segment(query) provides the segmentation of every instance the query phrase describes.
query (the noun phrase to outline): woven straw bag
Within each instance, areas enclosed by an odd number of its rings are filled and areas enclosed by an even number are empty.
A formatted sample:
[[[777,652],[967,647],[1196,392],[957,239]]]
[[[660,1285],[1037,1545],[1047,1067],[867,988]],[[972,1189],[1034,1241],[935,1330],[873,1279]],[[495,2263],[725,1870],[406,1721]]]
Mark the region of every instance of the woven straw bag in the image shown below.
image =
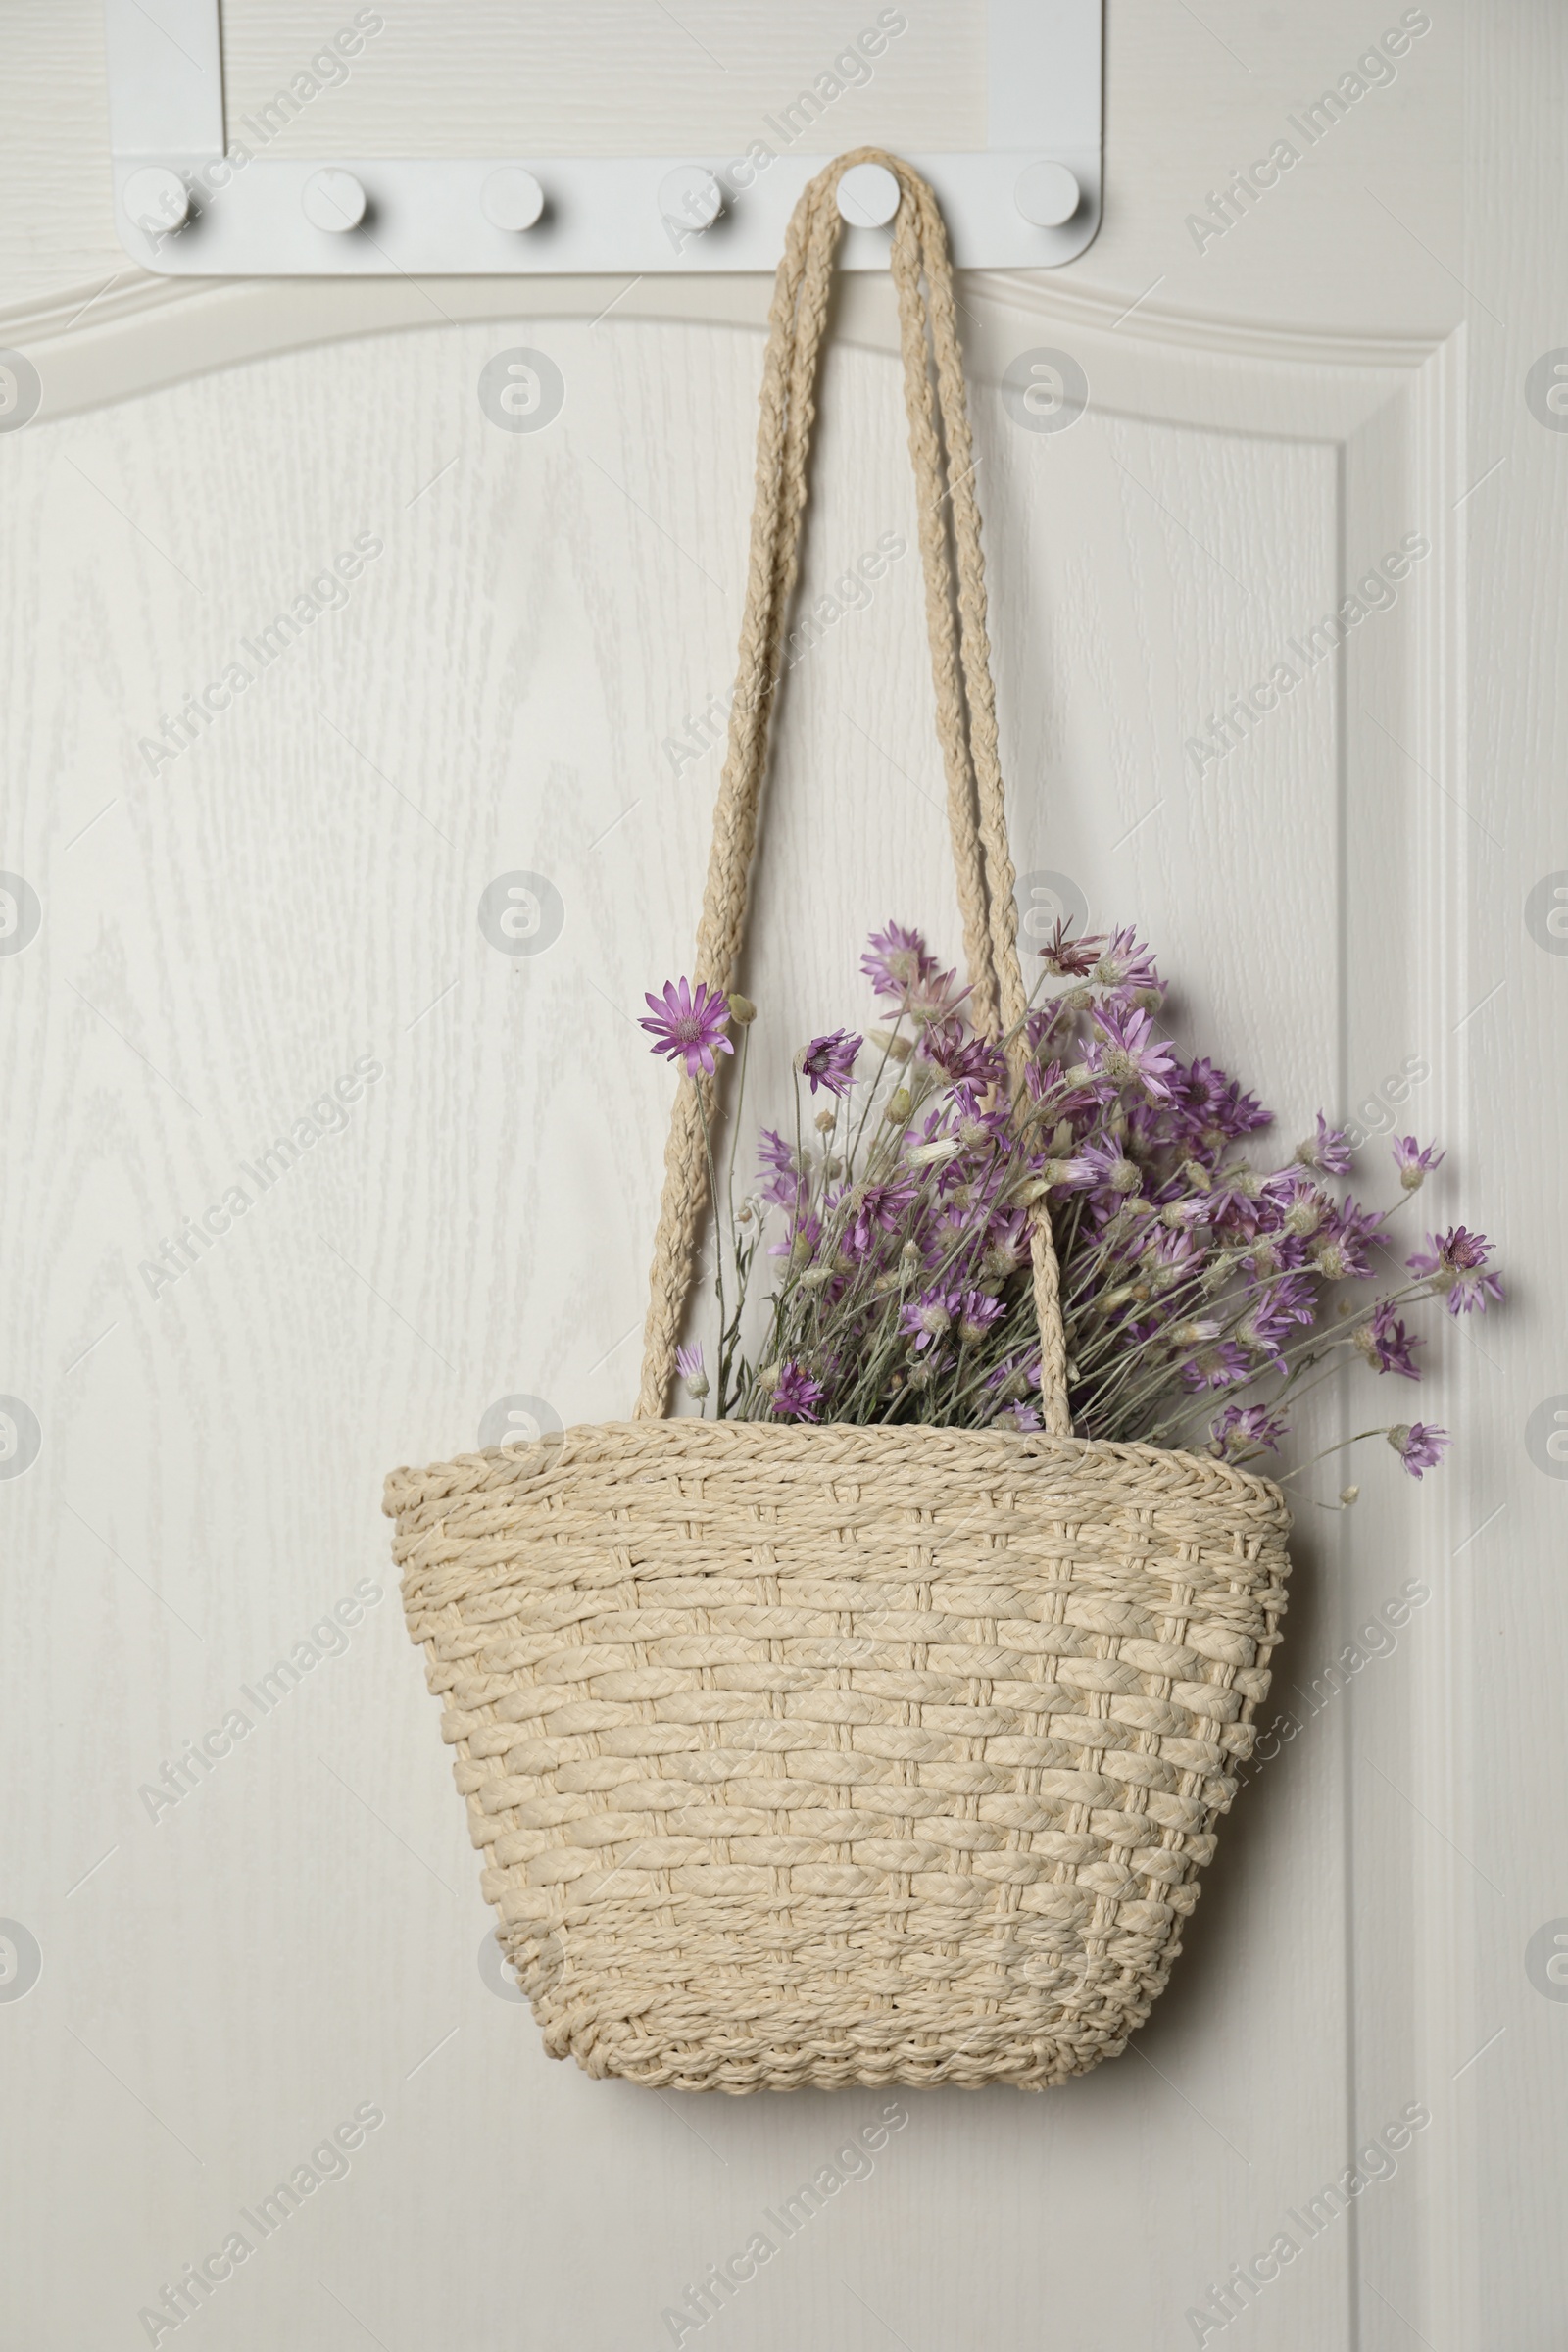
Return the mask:
[[[390,1475],[385,1494],[412,1639],[422,1645],[503,1943],[554,2055],[651,2085],[720,2089],[1004,2081],[1040,2089],[1120,2051],[1164,1984],[1261,1698],[1285,1602],[1287,1509],[1276,1486],[1204,1456],[1073,1438],[1054,1249],[1043,1210],[1033,1238],[1044,1435],[922,1426],[815,1426],[663,1418],[706,1199],[696,1085],[682,1080],[672,1120],[637,1418]],[[801,198],[778,273],[766,357],[740,672],[699,941],[697,975],[726,990],[736,975],[769,715],[797,564],[815,377],[839,225],[835,185],[852,162],[884,162],[902,183],[892,244],[936,694],[976,1028],[1010,1031],[1025,1006],[997,743],[971,448],[943,225],[928,187],[900,161],[867,149],[830,165]]]

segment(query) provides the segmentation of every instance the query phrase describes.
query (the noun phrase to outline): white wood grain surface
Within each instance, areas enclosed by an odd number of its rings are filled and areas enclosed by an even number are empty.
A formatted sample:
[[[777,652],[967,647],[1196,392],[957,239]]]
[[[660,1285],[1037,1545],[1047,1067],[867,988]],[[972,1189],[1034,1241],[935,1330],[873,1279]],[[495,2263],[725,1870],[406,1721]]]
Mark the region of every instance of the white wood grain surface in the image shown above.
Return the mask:
[[[386,1565],[383,1471],[471,1446],[487,1406],[526,1394],[571,1421],[628,1407],[669,1088],[633,1024],[642,993],[687,960],[719,754],[668,750],[730,683],[766,287],[573,287],[171,288],[135,277],[110,229],[96,16],[8,15],[0,339],[34,356],[46,388],[38,422],[0,439],[9,532],[0,580],[4,867],[39,893],[40,933],[0,966],[6,1078],[3,1389],[37,1412],[43,1450],[0,1489],[7,1828],[0,1912],[37,1938],[43,1974],[0,2014],[11,2252],[4,2339],[42,2352],[148,2341],[147,2307],[366,2101],[386,2119],[184,2326],[226,2349],[668,2344],[662,2315],[883,2102],[870,2094],[715,2103],[594,2083],[542,2058],[526,2011],[483,1983],[477,1868]],[[1279,1692],[1302,1727],[1237,1800],[1171,1988],[1126,2058],[1056,2093],[911,2096],[907,2128],[702,2331],[706,2343],[1117,2352],[1197,2342],[1191,2314],[1412,2100],[1433,2120],[1384,2179],[1208,2340],[1284,2352],[1553,2343],[1566,2007],[1525,1966],[1531,1936],[1567,1913],[1558,1675],[1563,1491],[1525,1447],[1529,1415],[1568,1386],[1561,1347],[1562,961],[1524,921],[1526,895],[1568,860],[1559,782],[1568,716],[1559,671],[1564,440],[1526,404],[1525,371],[1559,343],[1561,18],[1543,3],[1450,11],[1258,209],[1199,255],[1184,216],[1400,14],[1140,3],[1109,12],[1106,228],[1071,270],[963,289],[1017,863],[1072,876],[1096,920],[1137,921],[1176,979],[1175,1023],[1280,1106],[1282,1157],[1316,1108],[1443,1135],[1451,1157],[1418,1210],[1499,1235],[1513,1291],[1505,1315],[1453,1331],[1419,1409],[1459,1432],[1455,1461],[1419,1490],[1369,1463],[1354,1516],[1304,1508]],[[808,594],[892,531],[910,549],[789,678],[752,936],[766,1085],[804,1033],[854,1011],[861,932],[894,911],[956,949],[886,289],[851,288],[828,370],[810,524]],[[341,91],[376,122],[457,143],[470,49],[516,21],[411,6],[386,12],[406,64]],[[1246,742],[1197,774],[1183,745],[1408,532],[1432,552]],[[366,1056],[381,1069],[329,1132],[156,1298],[138,1268]],[[152,770],[139,745],[362,538],[381,551],[188,749]],[[1018,431],[998,391],[1006,366],[1036,348],[1069,351],[1090,379],[1089,411],[1059,436]],[[521,344],[556,361],[566,401],[542,433],[499,432],[475,397],[484,362]],[[565,919],[546,954],[503,956],[474,919],[483,887],[516,869],[550,878]],[[366,1578],[381,1590],[345,1642],[264,1717],[242,1694]],[[236,16],[228,70],[263,82],[326,18],[304,4]],[[238,1704],[254,1730],[156,1822],[138,1791]],[[1342,1694],[1312,1708],[1324,1668],[1414,1578],[1431,1595]],[[1389,1403],[1366,1383],[1324,1407],[1323,1440]],[[673,47],[647,74],[668,108],[696,102]]]

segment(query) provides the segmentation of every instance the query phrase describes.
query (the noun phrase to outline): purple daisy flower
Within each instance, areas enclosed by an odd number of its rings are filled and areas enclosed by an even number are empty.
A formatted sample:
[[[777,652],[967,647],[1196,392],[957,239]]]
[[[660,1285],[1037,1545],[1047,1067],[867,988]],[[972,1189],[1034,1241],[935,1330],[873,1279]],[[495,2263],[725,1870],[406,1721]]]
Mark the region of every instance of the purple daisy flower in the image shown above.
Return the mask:
[[[1299,1274],[1287,1275],[1260,1290],[1237,1327],[1237,1336],[1242,1343],[1270,1355],[1277,1355],[1292,1324],[1311,1325],[1315,1316],[1315,1302],[1308,1280]]]
[[[1484,1311],[1489,1300],[1500,1299],[1503,1294],[1499,1278],[1485,1269],[1492,1246],[1484,1234],[1472,1234],[1461,1226],[1450,1227],[1443,1236],[1428,1235],[1429,1250],[1411,1254],[1405,1262],[1411,1272],[1432,1278],[1436,1290],[1446,1295],[1447,1311],[1454,1316],[1477,1309]]]
[[[959,1333],[962,1341],[972,1344],[980,1340],[986,1332],[1004,1312],[1003,1300],[979,1290],[972,1289],[964,1292],[958,1302]]]
[[[1239,1461],[1261,1451],[1276,1451],[1289,1430],[1285,1419],[1262,1405],[1244,1406],[1234,1403],[1223,1408],[1210,1425],[1211,1452],[1221,1459]]]
[[[1203,1347],[1183,1365],[1181,1375],[1184,1386],[1195,1391],[1234,1386],[1250,1377],[1252,1368],[1246,1351],[1230,1340]]]
[[[1006,1430],[1018,1434],[1031,1434],[1039,1432],[1042,1427],[1041,1417],[1035,1407],[1025,1402],[1019,1402],[1004,1408],[994,1416],[991,1426],[996,1429]]]
[[[824,1394],[822,1386],[792,1361],[781,1366],[772,1395],[772,1408],[775,1415],[805,1422],[817,1422]]]
[[[703,1348],[700,1344],[678,1347],[676,1352],[677,1373],[694,1398],[701,1400],[709,1395],[710,1385],[705,1371]]]
[[[1171,1046],[1152,1039],[1151,1017],[1148,1011],[1104,1005],[1096,1009],[1094,1017],[1099,1034],[1086,1056],[1090,1068],[1100,1077],[1119,1087],[1134,1084],[1161,1101],[1169,1098],[1177,1065]]]
[[[1393,1139],[1393,1154],[1402,1189],[1408,1193],[1420,1189],[1426,1174],[1433,1171],[1446,1157],[1446,1152],[1438,1150],[1435,1144],[1419,1149],[1415,1136]]]
[[[922,1353],[937,1345],[950,1330],[960,1303],[957,1294],[940,1289],[927,1292],[901,1309],[900,1330],[913,1337],[916,1353]]]
[[[870,934],[867,953],[861,958],[861,972],[870,980],[878,996],[892,1003],[904,1003],[936,977],[940,966],[919,930],[890,921],[884,931]]]
[[[1328,1126],[1321,1112],[1316,1117],[1316,1135],[1298,1145],[1295,1156],[1295,1164],[1332,1174],[1344,1174],[1350,1168],[1351,1152],[1346,1133]]]
[[[1446,1431],[1417,1422],[1409,1425],[1400,1424],[1391,1427],[1386,1433],[1389,1443],[1399,1455],[1407,1473],[1419,1482],[1424,1471],[1437,1468],[1451,1441]]]
[[[1057,977],[1086,977],[1093,969],[1099,953],[1105,943],[1102,935],[1085,935],[1075,940],[1070,937],[1068,923],[1058,919],[1048,942],[1039,952],[1049,973]]]
[[[1413,1348],[1422,1343],[1407,1331],[1402,1321],[1396,1317],[1390,1300],[1382,1300],[1377,1304],[1369,1321],[1357,1329],[1353,1336],[1356,1348],[1378,1373],[1392,1372],[1417,1381],[1422,1376],[1412,1354]]]
[[[666,983],[662,999],[646,991],[644,997],[654,1017],[642,1019],[639,1024],[656,1039],[652,1052],[684,1061],[687,1076],[695,1077],[700,1070],[710,1076],[715,1073],[714,1052],[733,1054],[733,1045],[722,1033],[731,1016],[727,998],[699,980],[694,992],[685,976],[677,983]]]
[[[1095,1189],[1107,1191],[1115,1195],[1124,1196],[1138,1193],[1143,1183],[1143,1175],[1137,1164],[1125,1155],[1119,1143],[1113,1138],[1088,1143],[1078,1156],[1079,1164],[1090,1170],[1089,1183]]]
[[[800,1057],[797,1066],[808,1079],[813,1097],[820,1085],[836,1098],[842,1098],[851,1084],[855,1061],[864,1040],[841,1028],[830,1034],[813,1039]]]
[[[1117,990],[1163,989],[1152,951],[1139,941],[1131,928],[1121,928],[1112,934],[1091,965],[1090,975],[1099,985]]]
[[[775,1131],[762,1129],[759,1149],[760,1199],[794,1212],[800,1205],[806,1186],[806,1181],[794,1147]]]
[[[880,1234],[896,1231],[915,1199],[916,1187],[912,1178],[901,1177],[889,1182],[858,1187],[850,1200],[854,1212],[844,1234],[845,1253],[859,1260],[870,1254]]]

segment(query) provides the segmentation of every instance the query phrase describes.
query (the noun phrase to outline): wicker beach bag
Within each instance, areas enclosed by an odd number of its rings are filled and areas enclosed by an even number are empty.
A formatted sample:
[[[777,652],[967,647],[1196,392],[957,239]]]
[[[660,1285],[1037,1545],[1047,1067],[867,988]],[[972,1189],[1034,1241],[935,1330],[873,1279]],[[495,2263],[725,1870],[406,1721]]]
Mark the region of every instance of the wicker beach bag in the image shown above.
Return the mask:
[[[722,2089],[1002,2081],[1041,2089],[1121,2051],[1165,1983],[1261,1699],[1285,1603],[1287,1509],[1276,1486],[1204,1456],[1073,1437],[1054,1248],[1043,1210],[1034,1237],[1044,1435],[913,1426],[806,1426],[663,1417],[706,1200],[696,1085],[682,1080],[671,1126],[637,1417],[390,1475],[385,1494],[412,1639],[422,1645],[502,1941],[554,2055],[650,2085]],[[807,190],[791,222],[770,317],[740,669],[699,940],[696,974],[726,990],[736,978],[769,717],[796,571],[817,365],[838,232],[837,180],[852,162],[883,162],[902,184],[892,242],[936,699],[977,1029],[1008,1032],[1024,1011],[989,660],[972,454],[943,223],[926,184],[896,159],[865,149],[830,165]]]

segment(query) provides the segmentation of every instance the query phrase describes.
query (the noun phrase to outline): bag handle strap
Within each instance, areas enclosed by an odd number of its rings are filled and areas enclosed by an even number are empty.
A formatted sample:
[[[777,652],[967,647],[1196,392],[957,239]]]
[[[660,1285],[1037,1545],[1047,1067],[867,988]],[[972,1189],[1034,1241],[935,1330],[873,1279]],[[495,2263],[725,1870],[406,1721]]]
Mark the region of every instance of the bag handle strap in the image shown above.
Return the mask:
[[[818,365],[840,225],[838,180],[856,163],[880,163],[900,181],[892,250],[934,687],[975,1029],[1005,1038],[1014,1100],[1023,1098],[1028,1050],[1023,1028],[1027,1000],[1018,957],[1015,875],[1006,834],[972,447],[945,228],[931,189],[906,164],[874,147],[836,158],[804,191],[790,222],[775,283],[763,370],[753,514],[736,692],[716,806],[694,976],[728,994],[736,984],[771,710],[781,669],[786,621],[797,575]],[[708,1194],[700,1103],[712,1119],[714,1081],[682,1077],[671,1115],[636,1418],[664,1414]],[[1048,1435],[1069,1435],[1066,1360],[1055,1254],[1044,1202],[1030,1212],[1034,1296],[1041,1336],[1041,1411]]]

